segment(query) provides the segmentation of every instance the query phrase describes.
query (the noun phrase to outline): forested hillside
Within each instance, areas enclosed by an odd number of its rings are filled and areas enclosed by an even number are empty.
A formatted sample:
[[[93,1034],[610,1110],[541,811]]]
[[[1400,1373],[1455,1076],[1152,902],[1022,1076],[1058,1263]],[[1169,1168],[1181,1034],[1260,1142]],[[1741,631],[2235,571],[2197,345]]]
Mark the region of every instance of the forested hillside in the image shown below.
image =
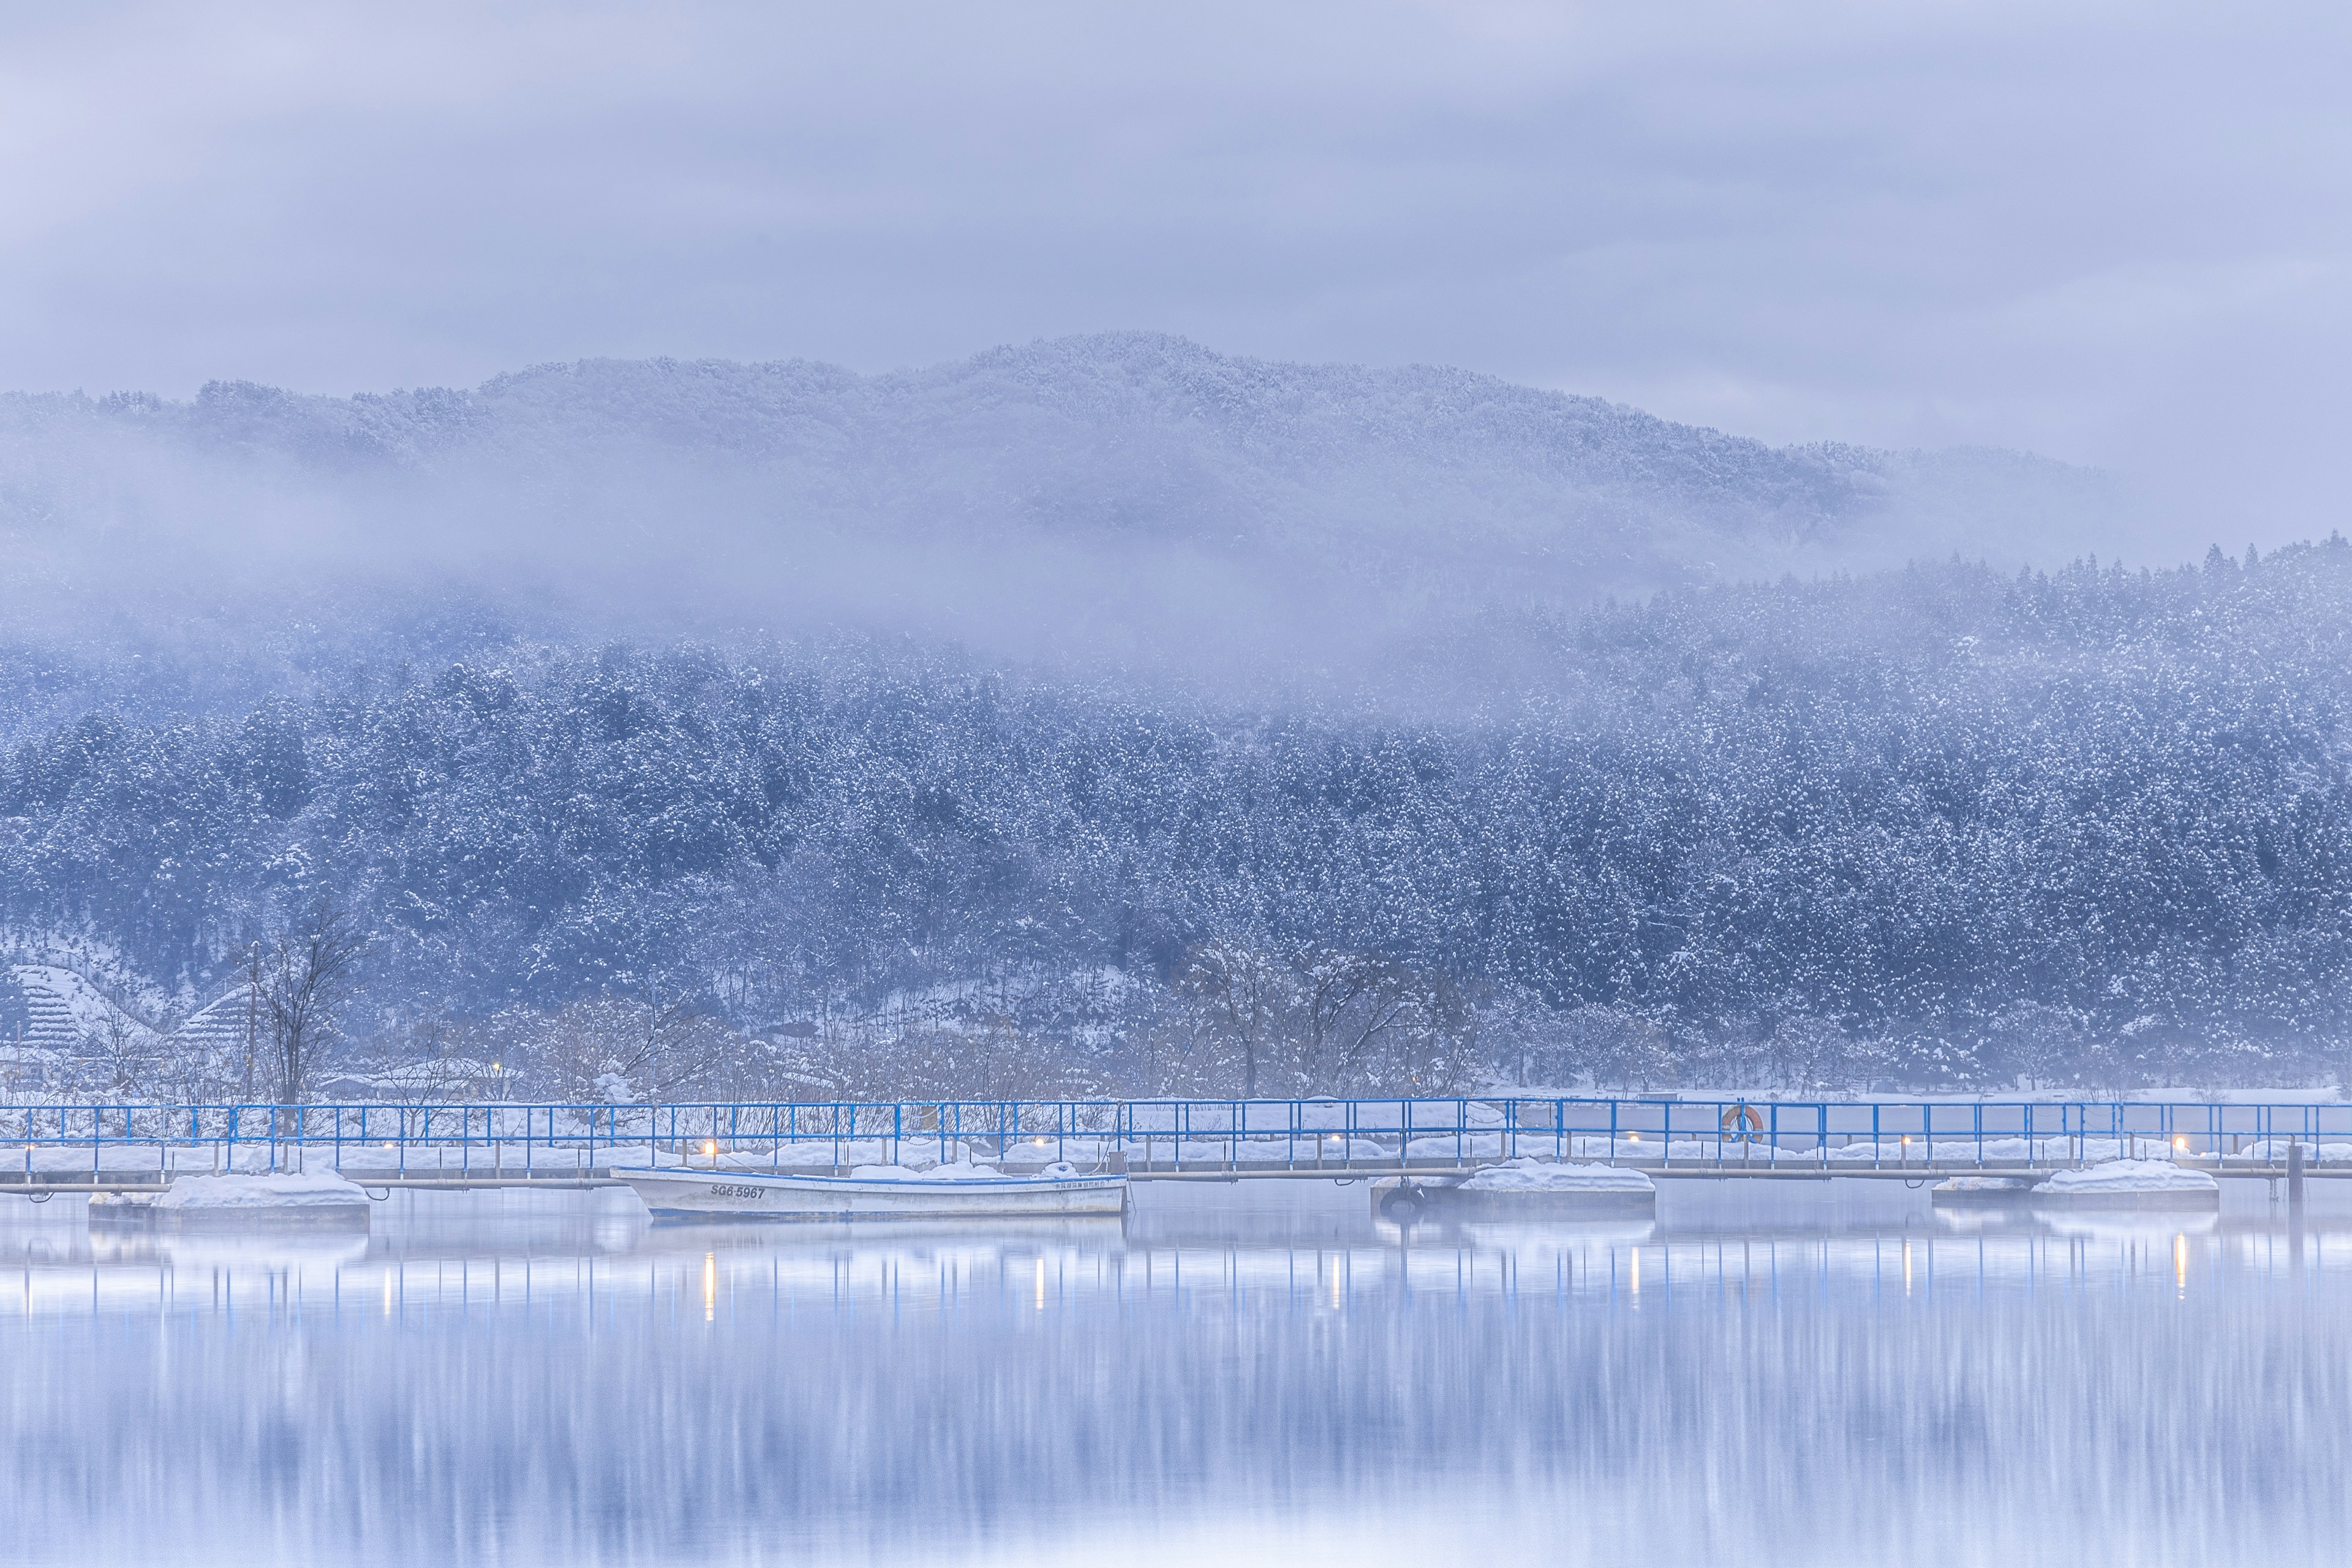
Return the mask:
[[[2352,1001],[2352,546],[2326,543],[2157,574],[2083,564],[2043,575],[1953,564],[1815,583],[1698,589],[1486,628],[1516,649],[1513,681],[1443,718],[1342,700],[1261,701],[1132,680],[1076,683],[892,639],[580,647],[509,639],[425,665],[397,642],[345,648],[304,686],[220,716],[186,720],[29,646],[8,652],[13,691],[52,694],[58,711],[0,762],[0,910],[22,952],[76,933],[110,946],[152,1021],[235,987],[252,944],[337,904],[369,938],[340,1050],[350,1060],[499,1051],[551,1092],[1085,1088],[1312,1090],[1468,1084],[1489,1073],[1545,1082],[1738,1081],[1761,1087],[2286,1080],[2337,1072]]]

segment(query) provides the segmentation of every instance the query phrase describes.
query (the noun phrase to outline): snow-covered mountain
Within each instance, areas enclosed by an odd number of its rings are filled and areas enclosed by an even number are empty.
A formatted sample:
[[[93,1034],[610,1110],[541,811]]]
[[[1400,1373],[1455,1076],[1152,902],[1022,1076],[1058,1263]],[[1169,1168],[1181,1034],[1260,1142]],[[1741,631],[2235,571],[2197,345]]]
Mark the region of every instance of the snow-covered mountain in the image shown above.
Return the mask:
[[[502,375],[468,393],[438,389],[331,398],[216,383],[185,404],[142,396],[16,395],[0,399],[0,574],[12,603],[87,609],[134,590],[201,605],[337,583],[448,583],[635,623],[791,626],[816,619],[945,633],[982,643],[1180,650],[1284,644],[1320,655],[1496,605],[1571,605],[1683,581],[1879,565],[1923,555],[2053,561],[2085,548],[2110,550],[2126,502],[2106,477],[2015,453],[1773,447],[1608,404],[1454,370],[1278,363],[1218,354],[1176,337],[1118,333],[1004,348],[946,366],[866,377],[823,363],[591,361]]]

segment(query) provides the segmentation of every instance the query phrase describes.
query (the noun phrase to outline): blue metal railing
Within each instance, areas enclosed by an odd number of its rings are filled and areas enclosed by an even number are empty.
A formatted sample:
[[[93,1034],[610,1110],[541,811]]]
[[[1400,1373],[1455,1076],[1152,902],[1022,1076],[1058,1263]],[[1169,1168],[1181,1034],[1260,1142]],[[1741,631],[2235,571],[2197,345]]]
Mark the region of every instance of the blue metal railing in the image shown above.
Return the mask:
[[[1156,1171],[1356,1170],[1473,1163],[1523,1155],[1664,1167],[1864,1170],[2063,1165],[2134,1153],[2217,1165],[2273,1163],[2284,1142],[2303,1142],[2315,1163],[2352,1165],[2352,1103],[2010,1100],[1796,1101],[1773,1100],[1501,1096],[1442,1100],[1377,1100],[682,1103],[648,1106],[511,1103],[429,1104],[0,1105],[0,1177],[20,1158],[23,1178],[69,1176],[86,1155],[92,1180],[152,1171],[306,1168],[322,1157],[337,1169],[384,1175],[562,1179],[599,1167],[703,1158],[735,1167],[764,1161],[777,1168],[971,1158],[1124,1158],[1130,1169]]]

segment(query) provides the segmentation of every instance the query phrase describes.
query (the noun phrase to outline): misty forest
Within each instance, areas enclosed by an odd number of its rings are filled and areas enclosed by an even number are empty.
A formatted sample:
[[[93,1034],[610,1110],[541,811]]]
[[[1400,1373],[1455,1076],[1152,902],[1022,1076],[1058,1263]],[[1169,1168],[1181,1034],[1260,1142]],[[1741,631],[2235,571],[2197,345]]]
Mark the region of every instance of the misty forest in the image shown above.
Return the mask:
[[[2351,549],[2341,538],[2171,567],[2102,563],[2093,514],[2128,508],[2094,477],[2002,456],[1773,449],[1478,378],[1255,365],[1154,339],[1013,350],[946,373],[866,381],[793,367],[580,367],[554,414],[528,376],[471,393],[344,403],[216,387],[195,404],[16,397],[5,411],[12,627],[0,640],[0,1036],[15,1091],[184,1098],[465,1095],[595,1100],[1371,1094],[1725,1085],[1764,1093],[2334,1082],[2352,1021]],[[196,522],[296,530],[302,581],[173,555]],[[528,580],[464,554],[484,508],[512,518],[562,569]],[[1362,464],[1400,443],[1373,418],[1423,431],[1412,473]],[[745,612],[760,581],[793,613]]]

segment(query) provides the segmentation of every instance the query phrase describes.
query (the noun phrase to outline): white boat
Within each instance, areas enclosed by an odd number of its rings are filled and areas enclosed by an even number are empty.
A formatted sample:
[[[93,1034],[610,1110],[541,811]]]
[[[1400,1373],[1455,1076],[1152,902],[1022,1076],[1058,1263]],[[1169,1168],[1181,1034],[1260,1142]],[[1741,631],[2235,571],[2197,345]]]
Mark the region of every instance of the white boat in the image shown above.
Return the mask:
[[[897,1166],[858,1167],[845,1176],[683,1167],[614,1168],[611,1174],[632,1188],[656,1219],[763,1219],[813,1221],[960,1218],[1118,1216],[1125,1211],[1128,1178],[1120,1173],[1087,1174],[1067,1164],[1050,1165],[1036,1173],[1004,1173],[966,1163],[922,1172]]]

